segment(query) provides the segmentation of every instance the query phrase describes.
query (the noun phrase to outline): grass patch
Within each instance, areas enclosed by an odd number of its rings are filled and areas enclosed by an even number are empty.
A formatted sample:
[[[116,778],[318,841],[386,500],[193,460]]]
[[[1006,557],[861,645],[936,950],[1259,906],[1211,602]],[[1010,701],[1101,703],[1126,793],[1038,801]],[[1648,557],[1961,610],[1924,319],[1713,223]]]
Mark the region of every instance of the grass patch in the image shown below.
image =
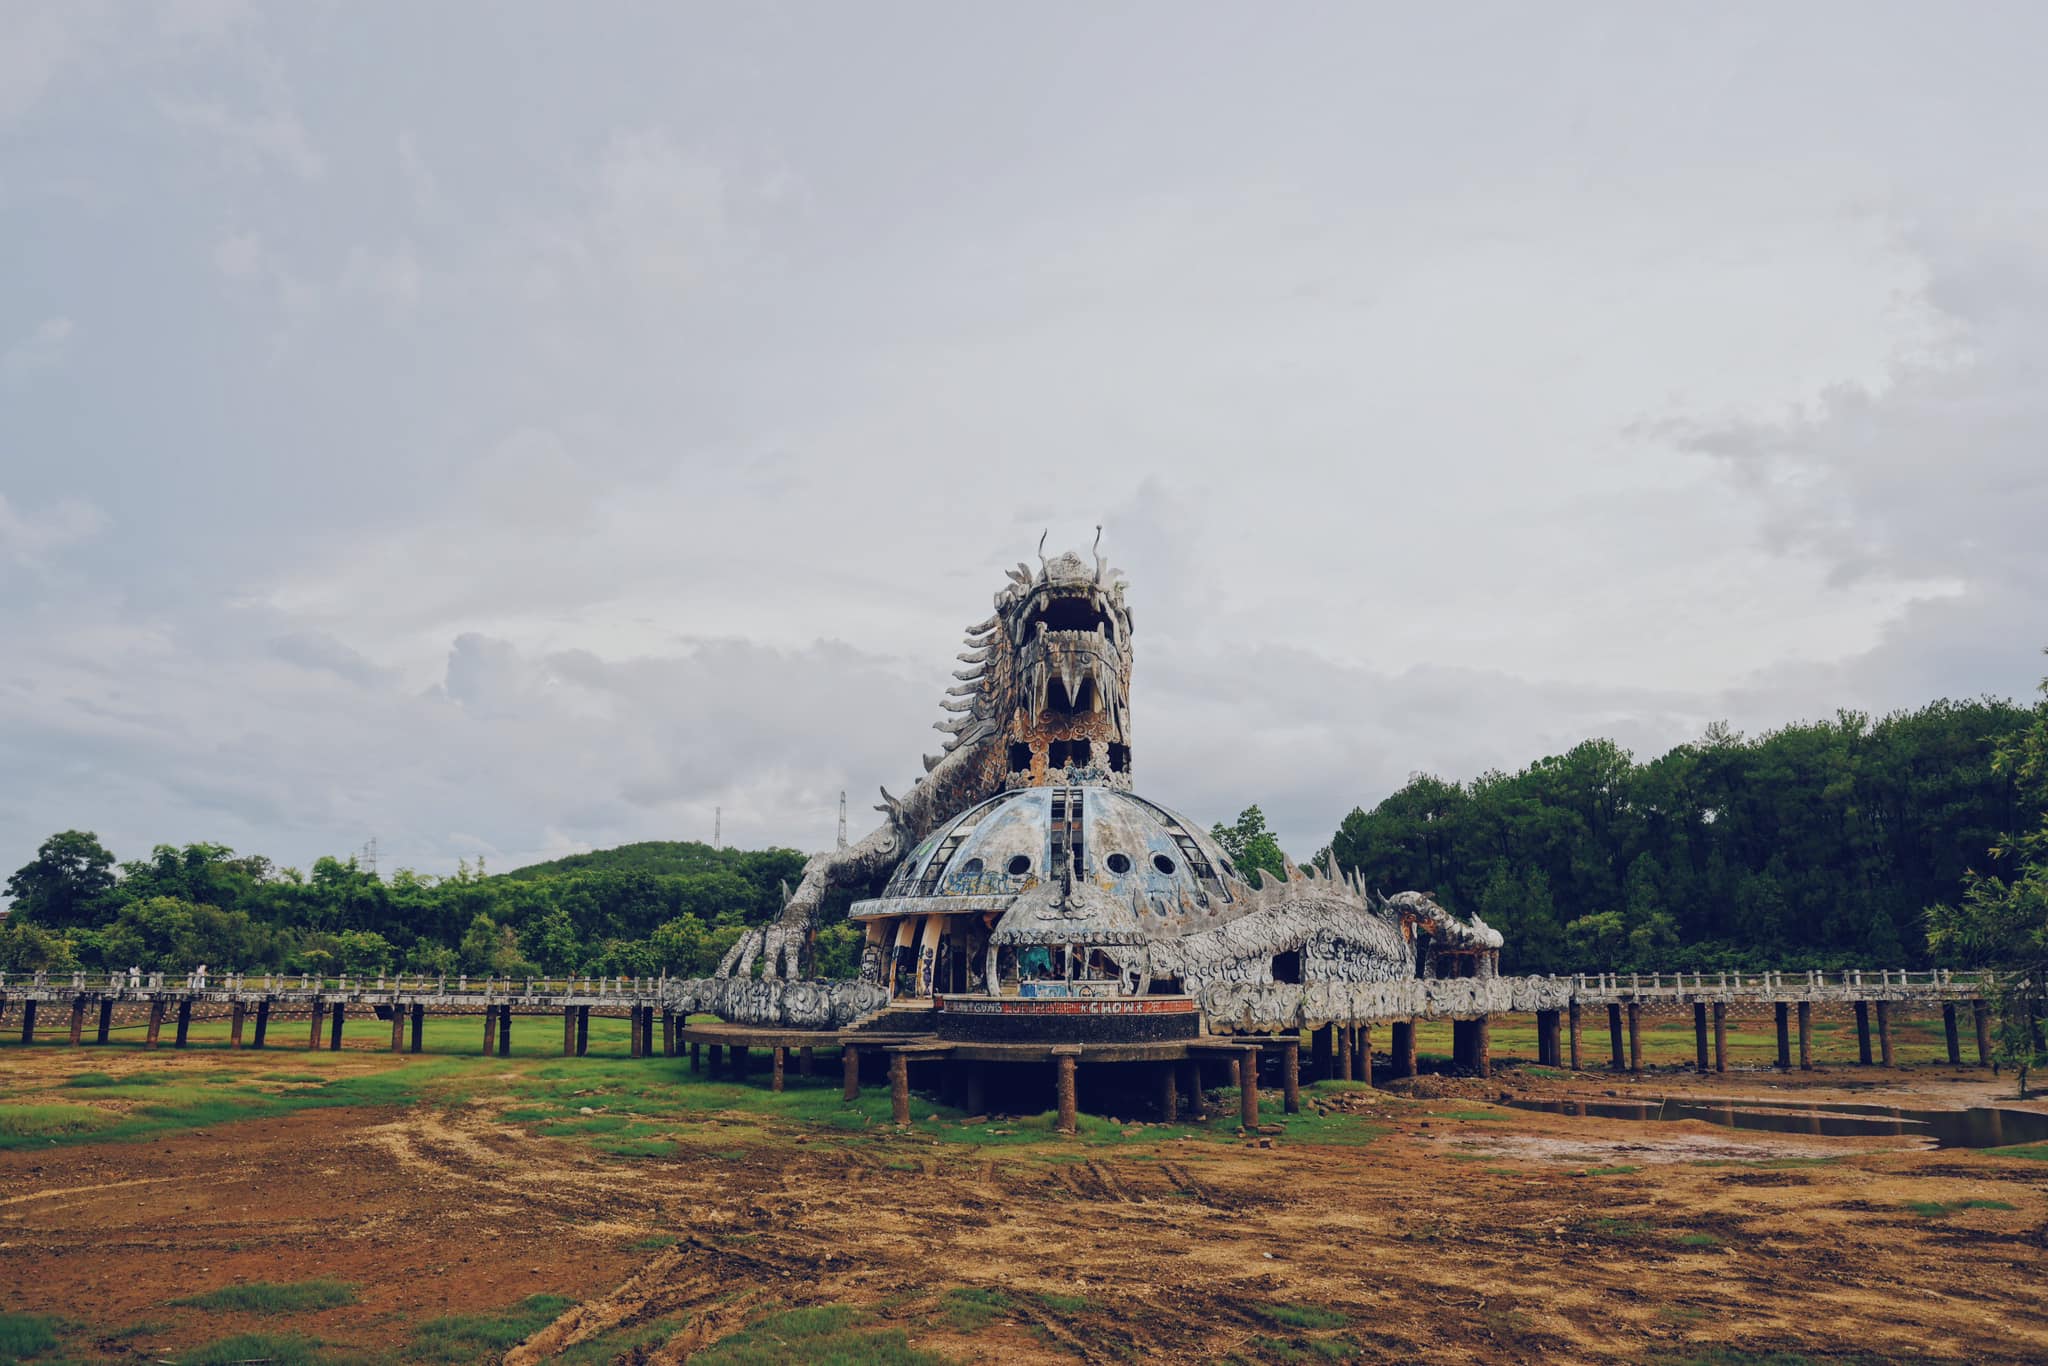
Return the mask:
[[[1036,1298],[1048,1309],[1058,1313],[1071,1315],[1086,1312],[1093,1308],[1091,1302],[1084,1297],[1051,1293],[1040,1293]]]
[[[1503,1122],[1510,1118],[1510,1115],[1488,1110],[1462,1110],[1458,1111],[1442,1112],[1433,1117],[1469,1122]]]
[[[234,1366],[238,1363],[259,1362],[272,1363],[276,1366],[308,1366],[335,1359],[321,1352],[319,1340],[299,1335],[244,1334],[228,1338],[184,1353],[175,1358],[179,1366]]]
[[[1645,1222],[1608,1217],[1603,1217],[1575,1225],[1578,1231],[1595,1236],[1624,1240],[1638,1239],[1651,1232],[1651,1226]]]
[[[1585,1169],[1578,1174],[1585,1176],[1598,1176],[1636,1173],[1642,1170],[1641,1166],[1624,1164],[1594,1167]]]
[[[94,1089],[119,1086],[152,1086],[165,1084],[170,1078],[160,1074],[137,1074],[120,1078],[101,1072],[85,1072],[74,1075],[60,1084],[68,1089]]]
[[[0,1106],[0,1148],[13,1148],[100,1133],[117,1125],[120,1118],[108,1111],[85,1105],[54,1103]]]
[[[737,1333],[727,1335],[693,1358],[701,1366],[784,1366],[785,1362],[822,1366],[948,1366],[947,1358],[912,1348],[903,1330],[879,1330],[869,1326],[869,1318],[850,1306],[836,1305],[786,1310],[769,1315]]]
[[[641,1361],[684,1325],[687,1316],[678,1314],[623,1328],[615,1329],[560,1351],[551,1359],[560,1366],[607,1366],[616,1360]]]
[[[2032,1161],[2048,1162],[2048,1142],[2024,1145],[2017,1145],[1990,1150],[2000,1155]]]
[[[1675,1242],[1682,1246],[1698,1248],[1718,1247],[1722,1245],[1722,1240],[1713,1234],[1702,1232],[1688,1232],[1676,1235]]]
[[[1843,1159],[1836,1157],[1780,1157],[1767,1159],[1706,1159],[1694,1161],[1688,1164],[1695,1167],[1714,1168],[1728,1167],[1761,1170],[1774,1170],[1832,1165],[1840,1163]]]
[[[20,1313],[0,1313],[0,1361],[15,1361],[52,1350],[58,1343],[58,1332],[63,1325],[61,1320],[51,1316]]]
[[[1346,1327],[1349,1322],[1348,1316],[1323,1306],[1276,1303],[1254,1306],[1254,1312],[1281,1326],[1303,1330],[1326,1330]]]
[[[642,1251],[656,1251],[665,1250],[676,1245],[681,1240],[676,1235],[657,1234],[645,1236],[628,1242],[625,1246],[627,1250]]]
[[[975,1332],[1014,1310],[1014,1302],[1000,1291],[975,1287],[948,1290],[942,1299],[941,1311],[950,1327],[964,1333]]]
[[[462,1315],[437,1318],[420,1325],[415,1331],[411,1355],[418,1359],[433,1362],[471,1362],[500,1354],[548,1324],[575,1303],[572,1299],[551,1295],[531,1295],[498,1315]]]
[[[358,1300],[356,1285],[336,1280],[317,1279],[292,1283],[274,1283],[260,1282],[231,1286],[171,1301],[172,1305],[192,1307],[218,1312],[239,1312],[261,1314],[282,1314],[311,1312],[353,1304]]]
[[[1947,1203],[1930,1201],[1908,1202],[1905,1207],[1912,1212],[1924,1218],[1932,1219],[1945,1217],[1950,1214],[1973,1209],[1986,1209],[2008,1211],[2017,1210],[2017,1206],[2004,1201],[1991,1199],[1971,1199]]]

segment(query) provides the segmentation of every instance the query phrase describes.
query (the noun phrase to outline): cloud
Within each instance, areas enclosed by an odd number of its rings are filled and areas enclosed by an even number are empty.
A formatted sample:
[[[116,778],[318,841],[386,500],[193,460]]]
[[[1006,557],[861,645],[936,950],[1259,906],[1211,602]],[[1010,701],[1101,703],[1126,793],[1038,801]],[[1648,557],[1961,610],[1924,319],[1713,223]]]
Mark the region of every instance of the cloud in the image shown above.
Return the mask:
[[[324,162],[297,116],[288,112],[276,111],[252,115],[241,115],[214,101],[166,100],[160,107],[166,118],[181,128],[207,135],[251,165],[274,162],[305,181],[319,181],[324,173]]]
[[[34,569],[45,568],[55,552],[91,539],[108,525],[107,514],[89,501],[73,497],[63,498],[34,511],[16,508],[0,493],[0,554],[18,565]]]
[[[29,0],[9,7],[6,40],[0,43],[0,129],[28,114],[67,70],[81,61],[94,43],[106,16],[103,5],[62,0],[44,3]]]
[[[0,377],[11,383],[21,383],[40,373],[52,370],[62,365],[72,346],[79,329],[71,317],[59,315],[46,319],[28,335],[0,352]]]

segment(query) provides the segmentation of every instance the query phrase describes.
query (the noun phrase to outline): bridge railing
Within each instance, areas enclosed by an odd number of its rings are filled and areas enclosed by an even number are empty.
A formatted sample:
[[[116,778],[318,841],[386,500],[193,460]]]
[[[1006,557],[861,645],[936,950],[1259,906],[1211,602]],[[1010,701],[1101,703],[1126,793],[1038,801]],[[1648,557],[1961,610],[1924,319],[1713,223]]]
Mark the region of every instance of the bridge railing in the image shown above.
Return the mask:
[[[136,971],[106,973],[66,972],[0,973],[0,990],[70,991],[87,995],[151,994],[167,992],[292,993],[462,996],[480,1000],[542,995],[632,999],[657,994],[668,978],[661,976],[565,976],[519,978],[414,974],[340,975],[198,971],[178,973]]]

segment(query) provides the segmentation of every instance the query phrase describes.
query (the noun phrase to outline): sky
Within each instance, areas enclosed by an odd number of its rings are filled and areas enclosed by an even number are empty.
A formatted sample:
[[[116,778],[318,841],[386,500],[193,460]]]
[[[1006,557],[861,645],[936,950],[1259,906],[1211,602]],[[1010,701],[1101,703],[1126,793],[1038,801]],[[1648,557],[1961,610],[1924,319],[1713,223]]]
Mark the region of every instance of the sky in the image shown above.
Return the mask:
[[[0,1],[0,798],[0,871],[60,829],[93,829],[122,858],[202,839],[299,866],[376,841],[380,865],[443,874],[480,857],[493,869],[637,839],[702,839],[826,848],[846,789],[856,838],[921,771],[963,626],[985,618],[1009,564],[1094,540],[1132,582],[1137,786],[1206,824],[1256,802],[1298,856],[1420,771],[1464,779],[1608,735],[1646,759],[1722,720],[1740,730],[1980,695],[2031,697],[2048,661],[2048,91],[2038,79],[2048,14],[2039,4],[1529,5],[572,4]]]

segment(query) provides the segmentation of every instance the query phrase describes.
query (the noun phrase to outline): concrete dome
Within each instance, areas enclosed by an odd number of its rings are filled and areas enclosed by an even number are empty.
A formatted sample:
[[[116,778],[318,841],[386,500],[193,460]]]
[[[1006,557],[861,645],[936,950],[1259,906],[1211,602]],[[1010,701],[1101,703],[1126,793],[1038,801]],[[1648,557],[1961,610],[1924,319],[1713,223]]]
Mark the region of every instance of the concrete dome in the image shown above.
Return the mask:
[[[1247,909],[1228,857],[1206,832],[1184,817],[1137,794],[1106,787],[1043,787],[1011,790],[964,812],[930,835],[896,869],[880,898],[854,903],[853,918],[1005,910],[1021,892],[1054,879],[1063,861],[1072,865],[1076,884],[1099,890],[1134,908],[1146,936],[1179,935],[1225,923]]]

